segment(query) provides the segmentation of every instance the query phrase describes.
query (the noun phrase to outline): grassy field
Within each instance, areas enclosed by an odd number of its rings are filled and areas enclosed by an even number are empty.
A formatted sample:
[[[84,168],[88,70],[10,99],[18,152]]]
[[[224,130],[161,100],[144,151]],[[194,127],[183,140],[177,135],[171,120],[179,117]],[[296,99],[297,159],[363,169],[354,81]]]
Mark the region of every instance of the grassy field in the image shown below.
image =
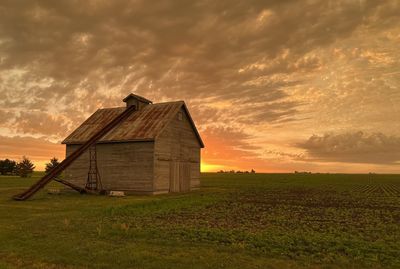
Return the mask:
[[[13,202],[10,198],[38,178],[24,179],[13,177],[0,177],[0,268],[238,268],[400,268],[400,175],[343,175],[263,174],[202,174],[202,189],[191,193],[155,196],[135,196],[116,198],[65,193],[58,195],[50,195],[43,191],[27,202]]]

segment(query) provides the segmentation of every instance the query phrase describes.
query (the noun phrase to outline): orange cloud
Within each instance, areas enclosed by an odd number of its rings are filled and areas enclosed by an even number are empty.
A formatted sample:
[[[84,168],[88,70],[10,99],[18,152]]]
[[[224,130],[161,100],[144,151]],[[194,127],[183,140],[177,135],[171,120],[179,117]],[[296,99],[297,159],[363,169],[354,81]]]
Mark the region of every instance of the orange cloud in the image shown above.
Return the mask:
[[[26,156],[35,162],[37,170],[44,170],[44,163],[49,161],[53,156],[61,160],[65,158],[65,146],[60,144],[53,143],[43,138],[24,137],[18,136],[12,137],[0,136],[0,159],[7,158],[17,160],[21,159],[22,156]]]
[[[358,164],[354,158],[337,154],[330,164],[323,158],[297,158],[306,154],[320,156],[325,149],[323,144],[313,151],[301,144],[313,134],[365,131],[369,133],[380,132],[386,136],[400,136],[399,105],[400,101],[398,72],[400,68],[399,23],[400,5],[395,1],[325,1],[218,1],[218,5],[208,1],[172,1],[167,5],[162,1],[153,2],[141,0],[132,1],[81,1],[79,7],[72,1],[1,1],[0,36],[0,157],[29,155],[41,162],[53,156],[64,157],[63,147],[48,141],[60,141],[98,108],[120,106],[122,97],[133,91],[154,101],[185,100],[206,142],[206,148],[203,152],[203,170],[234,169],[268,171],[291,171],[295,170],[332,171],[395,171],[398,158],[391,157],[391,168],[380,158],[369,164]]]

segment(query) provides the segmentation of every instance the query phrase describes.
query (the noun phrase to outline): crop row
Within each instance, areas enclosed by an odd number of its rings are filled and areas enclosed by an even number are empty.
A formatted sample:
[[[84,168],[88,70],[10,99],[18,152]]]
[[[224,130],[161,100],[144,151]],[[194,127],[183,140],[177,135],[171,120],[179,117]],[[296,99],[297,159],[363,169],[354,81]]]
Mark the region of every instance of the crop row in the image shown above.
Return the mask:
[[[400,188],[398,185],[390,184],[384,184],[378,185],[372,184],[369,184],[365,185],[357,185],[352,188],[352,191],[370,195],[376,194],[388,196],[400,196]]]

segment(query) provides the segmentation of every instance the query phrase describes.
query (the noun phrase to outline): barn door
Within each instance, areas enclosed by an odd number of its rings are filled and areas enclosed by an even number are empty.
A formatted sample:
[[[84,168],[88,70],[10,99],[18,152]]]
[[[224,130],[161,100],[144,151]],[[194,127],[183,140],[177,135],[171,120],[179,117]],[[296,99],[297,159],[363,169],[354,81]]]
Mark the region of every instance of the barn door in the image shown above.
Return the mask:
[[[190,191],[190,163],[186,162],[181,162],[180,165],[180,171],[179,176],[180,174],[180,181],[179,179],[180,185],[180,191]]]
[[[177,161],[170,161],[170,192],[179,192],[180,190],[180,179],[179,172],[180,174],[179,164],[181,164]]]
[[[186,162],[175,161],[171,161],[170,164],[170,192],[179,192],[190,191],[190,163]]]

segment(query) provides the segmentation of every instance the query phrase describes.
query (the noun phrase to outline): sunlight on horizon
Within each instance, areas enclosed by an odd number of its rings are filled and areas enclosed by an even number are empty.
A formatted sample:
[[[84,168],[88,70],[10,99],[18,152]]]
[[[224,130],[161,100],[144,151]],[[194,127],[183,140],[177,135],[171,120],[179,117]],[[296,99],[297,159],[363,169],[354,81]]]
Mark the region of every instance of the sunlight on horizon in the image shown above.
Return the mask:
[[[224,170],[228,169],[228,167],[223,165],[215,164],[210,164],[205,162],[201,162],[201,172],[215,172],[219,170]]]

